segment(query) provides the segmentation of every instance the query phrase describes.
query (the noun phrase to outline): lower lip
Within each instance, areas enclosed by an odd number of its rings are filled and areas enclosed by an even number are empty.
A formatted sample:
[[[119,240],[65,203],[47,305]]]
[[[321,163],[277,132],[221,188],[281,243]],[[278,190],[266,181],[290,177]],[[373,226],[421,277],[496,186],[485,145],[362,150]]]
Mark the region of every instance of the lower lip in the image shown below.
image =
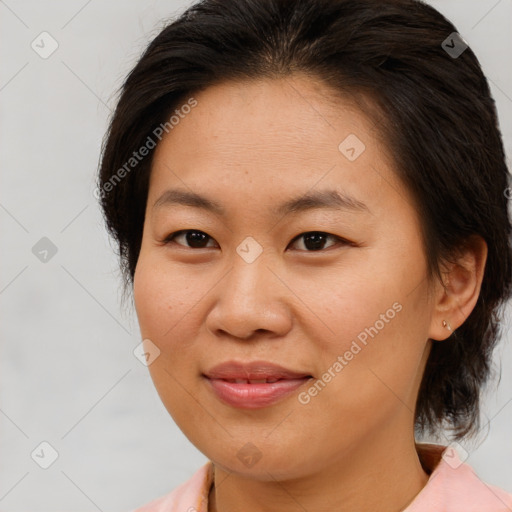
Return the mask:
[[[310,377],[305,377],[296,379],[285,379],[271,383],[236,383],[230,382],[220,379],[207,379],[216,395],[224,402],[234,407],[249,409],[254,409],[266,407],[274,404],[293,392],[312,378]]]

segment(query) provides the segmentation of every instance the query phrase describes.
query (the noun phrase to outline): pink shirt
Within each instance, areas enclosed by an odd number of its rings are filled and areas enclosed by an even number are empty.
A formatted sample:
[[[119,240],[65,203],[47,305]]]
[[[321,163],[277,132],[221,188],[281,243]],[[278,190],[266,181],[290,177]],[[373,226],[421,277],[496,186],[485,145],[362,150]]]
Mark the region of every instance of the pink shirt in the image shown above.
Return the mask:
[[[426,485],[403,512],[512,512],[512,495],[502,489],[482,482],[469,465],[461,462],[459,456],[452,448],[430,444],[416,444],[423,467],[430,476]],[[208,499],[209,491],[213,481],[213,463],[209,460],[188,480],[166,495],[151,502],[133,512],[208,512]]]

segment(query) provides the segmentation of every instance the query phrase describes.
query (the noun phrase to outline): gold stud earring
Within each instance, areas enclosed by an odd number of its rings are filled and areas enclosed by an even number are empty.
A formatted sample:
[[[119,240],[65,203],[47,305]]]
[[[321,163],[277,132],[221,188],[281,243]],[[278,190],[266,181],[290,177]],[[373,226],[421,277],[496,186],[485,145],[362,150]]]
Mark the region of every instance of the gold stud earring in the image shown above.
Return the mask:
[[[442,323],[443,327],[444,327],[450,331],[452,331],[452,327],[451,327],[450,323],[445,320],[444,319]]]

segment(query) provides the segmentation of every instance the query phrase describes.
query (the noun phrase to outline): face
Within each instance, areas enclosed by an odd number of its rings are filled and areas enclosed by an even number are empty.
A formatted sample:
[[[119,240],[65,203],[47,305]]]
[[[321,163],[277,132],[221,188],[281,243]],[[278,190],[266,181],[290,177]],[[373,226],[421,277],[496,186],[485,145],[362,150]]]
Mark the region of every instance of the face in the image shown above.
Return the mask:
[[[272,477],[298,477],[343,463],[344,459],[378,442],[413,435],[413,412],[420,380],[428,352],[432,307],[428,299],[425,260],[418,217],[411,198],[394,173],[392,158],[363,113],[346,100],[336,99],[331,90],[303,75],[280,79],[221,84],[193,96],[198,103],[184,114],[157,146],[152,167],[142,244],[134,280],[134,297],[141,333],[148,351],[160,355],[148,366],[157,391],[173,419],[193,444],[221,468],[263,480]],[[196,194],[207,200],[187,198],[187,194]]]

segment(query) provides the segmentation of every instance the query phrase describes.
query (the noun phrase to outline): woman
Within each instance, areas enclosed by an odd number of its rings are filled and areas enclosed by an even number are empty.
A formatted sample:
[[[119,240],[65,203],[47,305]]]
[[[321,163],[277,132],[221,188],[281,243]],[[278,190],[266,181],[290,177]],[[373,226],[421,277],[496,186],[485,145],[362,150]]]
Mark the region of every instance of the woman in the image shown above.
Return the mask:
[[[494,102],[478,62],[453,25],[431,7],[414,0],[204,0],[167,26],[151,43],[126,80],[105,141],[97,189],[108,228],[118,245],[127,291],[132,291],[150,372],[161,399],[180,429],[210,461],[182,486],[138,510],[145,511],[374,511],[512,511],[512,494],[482,482],[452,445],[417,443],[420,434],[458,441],[479,432],[479,393],[488,377],[492,351],[499,337],[498,314],[511,291],[511,226],[507,211],[507,170]]]

